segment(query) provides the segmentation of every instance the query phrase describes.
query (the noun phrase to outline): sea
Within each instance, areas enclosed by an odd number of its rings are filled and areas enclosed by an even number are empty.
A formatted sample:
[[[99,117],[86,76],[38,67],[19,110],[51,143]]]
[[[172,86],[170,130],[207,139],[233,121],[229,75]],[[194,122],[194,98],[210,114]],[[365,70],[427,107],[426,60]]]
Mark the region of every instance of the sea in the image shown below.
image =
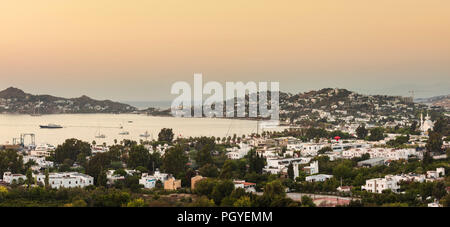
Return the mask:
[[[66,139],[75,138],[88,142],[94,141],[98,144],[102,144],[113,145],[115,140],[120,141],[124,139],[129,139],[137,141],[142,140],[150,140],[158,138],[158,134],[162,128],[172,128],[176,138],[181,137],[209,136],[222,137],[232,136],[235,134],[240,136],[258,132],[257,121],[250,120],[207,118],[189,118],[159,117],[136,114],[60,114],[36,116],[8,114],[0,114],[0,144],[13,144],[13,138],[20,138],[22,134],[25,135],[24,140],[25,146],[31,144],[31,138],[30,134],[34,134],[36,145],[45,144],[58,145],[63,143]],[[64,128],[58,129],[41,129],[39,125],[46,125],[50,123],[60,125]],[[129,132],[129,135],[119,135],[124,132]],[[102,134],[106,138],[95,138]],[[270,130],[272,131],[283,130],[280,128]]]

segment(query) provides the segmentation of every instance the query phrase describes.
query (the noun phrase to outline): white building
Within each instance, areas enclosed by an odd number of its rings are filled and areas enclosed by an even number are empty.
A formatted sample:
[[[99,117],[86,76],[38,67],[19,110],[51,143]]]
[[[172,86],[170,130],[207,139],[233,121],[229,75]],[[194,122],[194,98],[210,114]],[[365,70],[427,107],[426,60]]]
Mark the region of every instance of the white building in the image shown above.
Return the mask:
[[[124,180],[125,178],[125,176],[122,176],[118,174],[114,174],[115,172],[115,170],[108,170],[106,174],[107,176],[107,183],[109,184],[113,184],[117,181],[120,180]],[[132,175],[137,172],[134,170],[130,170],[126,169],[124,170],[127,174],[128,175]]]
[[[48,157],[50,156],[50,152],[55,150],[55,147],[53,145],[47,144],[42,144],[38,146],[35,149],[30,151],[30,155],[32,156],[41,157]]]
[[[245,182],[244,180],[236,180],[234,181],[233,181],[235,188],[242,188],[247,192],[254,192],[252,193],[256,192],[255,186],[256,188],[256,183]]]
[[[143,173],[139,181],[139,185],[140,184],[144,186],[144,188],[150,189],[155,187],[156,185],[157,179],[153,176],[147,174],[147,173]]]
[[[318,161],[313,161],[315,162],[310,163],[310,165],[303,168],[303,170],[307,173],[305,174],[313,175],[319,173],[319,165]]]
[[[303,145],[302,143],[301,155],[304,156],[316,156],[318,153],[318,151],[326,146],[327,146],[327,144],[311,143],[304,143]]]
[[[55,164],[51,161],[47,161],[46,162],[45,157],[40,157],[36,156],[26,155],[27,156],[23,156],[23,163],[27,163],[32,160],[33,161],[35,162],[38,168],[38,169],[45,168],[52,168],[54,165]]]
[[[227,148],[227,151],[230,151],[227,153],[227,157],[230,159],[240,159],[247,155],[249,151],[250,151],[252,147],[250,145],[241,142],[239,145],[239,147]]]
[[[94,183],[94,178],[88,175],[76,172],[65,172],[61,173],[49,173],[49,183],[51,187],[56,189],[63,188],[72,188],[81,187],[81,188],[95,184]],[[33,176],[36,180],[38,182],[45,184],[45,174],[40,173],[38,174],[33,174]]]
[[[273,174],[278,174],[282,172],[282,170],[288,167],[291,162],[293,165],[298,164],[307,164],[310,162],[311,158],[307,158],[303,157],[301,158],[275,158],[267,159],[267,164],[263,170],[263,172],[265,172]]]
[[[10,172],[4,172],[2,181],[9,184],[12,184],[14,182],[18,183],[20,180],[20,179],[24,181],[26,180],[26,176],[22,174],[13,174]]]
[[[93,146],[91,149],[92,154],[101,153],[108,152],[109,150],[109,148],[104,146]]]
[[[173,147],[174,146],[170,146],[167,144],[163,144],[165,145],[158,144],[154,149],[153,146],[148,144],[143,146],[148,150],[149,150],[149,153],[154,154],[152,153],[158,152],[161,156],[164,155],[167,150]]]
[[[342,151],[342,157],[345,158],[349,159],[357,157],[361,157],[364,154],[369,154],[371,159],[372,158],[383,158],[386,160],[398,160],[402,159],[407,160],[411,156],[417,156],[420,160],[423,156],[422,152],[418,151],[415,150],[417,149],[405,149],[383,148],[353,148],[351,149]]]
[[[383,190],[390,190],[397,193],[400,188],[398,184],[398,178],[397,178],[390,176],[385,176],[385,178],[378,178],[366,180],[366,184],[360,188],[363,190],[374,193],[382,193]]]
[[[427,171],[427,178],[431,178],[436,179],[442,177],[446,176],[445,175],[445,168],[439,167],[441,168],[437,168],[436,171]]]
[[[334,176],[332,175],[323,174],[320,174],[316,175],[308,176],[304,179],[308,182],[323,182],[327,180],[332,178]]]
[[[162,173],[158,170],[157,169],[153,175],[149,175],[148,173],[143,173],[139,181],[139,184],[144,185],[144,188],[148,188],[150,189],[155,187],[158,180],[162,182],[160,183],[164,184],[165,181],[169,179],[169,174],[165,173]]]

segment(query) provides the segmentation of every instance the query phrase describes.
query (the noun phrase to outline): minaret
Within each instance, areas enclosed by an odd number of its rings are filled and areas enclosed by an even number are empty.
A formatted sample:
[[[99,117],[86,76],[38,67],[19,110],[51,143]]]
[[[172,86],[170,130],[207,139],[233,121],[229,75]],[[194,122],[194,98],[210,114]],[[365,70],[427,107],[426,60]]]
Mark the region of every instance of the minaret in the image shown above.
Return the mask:
[[[423,127],[423,112],[421,112],[420,126],[421,130]]]

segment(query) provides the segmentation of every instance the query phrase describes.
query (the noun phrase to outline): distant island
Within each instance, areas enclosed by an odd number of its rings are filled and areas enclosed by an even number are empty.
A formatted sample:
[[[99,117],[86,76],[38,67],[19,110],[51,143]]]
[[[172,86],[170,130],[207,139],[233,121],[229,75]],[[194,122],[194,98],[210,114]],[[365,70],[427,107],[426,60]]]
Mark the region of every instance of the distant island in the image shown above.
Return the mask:
[[[108,100],[96,100],[84,95],[78,98],[72,98],[68,99],[49,95],[34,95],[26,93],[18,88],[10,87],[0,92],[0,112],[3,113],[28,114],[51,114],[74,113],[131,113],[137,111],[137,108],[130,105],[125,104]]]

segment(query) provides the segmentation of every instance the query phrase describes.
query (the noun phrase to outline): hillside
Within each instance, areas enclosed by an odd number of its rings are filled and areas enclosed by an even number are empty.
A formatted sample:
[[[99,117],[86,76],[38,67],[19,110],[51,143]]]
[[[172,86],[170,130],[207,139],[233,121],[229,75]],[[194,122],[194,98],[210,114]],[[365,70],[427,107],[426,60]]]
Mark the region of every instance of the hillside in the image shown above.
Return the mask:
[[[26,93],[18,88],[10,87],[0,92],[0,113],[34,114],[47,114],[70,113],[129,113],[137,110],[132,106],[108,100],[95,100],[87,96],[82,96],[78,98],[72,98],[68,99],[49,95],[34,95]]]
[[[381,95],[364,95],[343,89],[324,88],[320,90],[296,94],[280,93],[280,118],[288,122],[301,124],[302,122],[313,121],[321,121],[335,124],[344,123],[356,123],[361,122],[373,124],[390,122],[395,123],[407,122],[410,119],[416,119],[419,111],[426,106],[412,102],[410,98],[406,97]]]
[[[450,109],[450,95],[443,95],[441,96],[433,96],[435,97],[417,99],[414,101],[436,107],[441,107],[446,109]]]

